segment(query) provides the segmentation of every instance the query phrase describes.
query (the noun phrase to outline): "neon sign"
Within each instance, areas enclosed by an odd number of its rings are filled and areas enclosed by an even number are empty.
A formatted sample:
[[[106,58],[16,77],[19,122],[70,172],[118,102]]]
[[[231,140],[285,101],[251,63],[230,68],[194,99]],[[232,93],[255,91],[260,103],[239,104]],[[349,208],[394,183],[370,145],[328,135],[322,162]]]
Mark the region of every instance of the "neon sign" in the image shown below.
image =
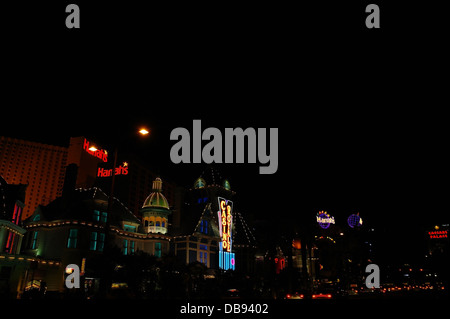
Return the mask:
[[[335,224],[335,220],[334,217],[330,216],[326,211],[321,211],[317,214],[316,218],[317,222],[321,228],[325,229],[329,228],[330,224]]]
[[[220,211],[218,212],[219,220],[219,228],[220,234],[222,241],[222,249],[228,252],[231,252],[231,236],[232,214],[232,202],[220,197],[219,198],[219,205]]]
[[[358,227],[362,225],[362,219],[359,215],[359,213],[355,214],[353,214],[348,217],[347,222],[350,227],[353,228],[358,226]]]
[[[128,164],[129,163],[125,162],[120,166],[115,168],[115,175],[128,175]],[[110,169],[98,168],[97,177],[108,177],[112,176],[112,169]]]
[[[230,269],[235,270],[235,254],[231,252],[232,250],[232,214],[233,202],[220,197],[218,197],[219,209],[218,213],[219,227],[219,233],[221,238],[221,242],[219,244],[219,268],[226,270]]]
[[[100,159],[104,162],[107,162],[107,151],[105,150],[92,150],[92,148],[93,146],[90,147],[89,145],[89,141],[86,140],[86,138],[84,139],[83,148],[84,150],[91,155],[96,157]]]
[[[429,236],[430,240],[431,239],[448,238],[448,232],[447,230],[444,230],[440,231],[432,231],[428,232]]]

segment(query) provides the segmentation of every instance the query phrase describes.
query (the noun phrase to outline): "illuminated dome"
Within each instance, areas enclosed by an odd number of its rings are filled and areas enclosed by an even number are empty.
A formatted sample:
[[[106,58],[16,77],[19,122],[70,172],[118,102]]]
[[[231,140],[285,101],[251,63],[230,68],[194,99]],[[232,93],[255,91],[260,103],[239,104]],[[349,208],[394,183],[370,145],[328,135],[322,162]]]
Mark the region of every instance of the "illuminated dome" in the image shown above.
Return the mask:
[[[206,184],[205,180],[203,178],[199,177],[196,181],[194,185],[194,188],[198,189],[200,188],[204,188]]]
[[[225,179],[223,183],[223,187],[227,190],[231,190],[231,187],[229,181]]]
[[[146,199],[143,204],[142,208],[153,207],[157,207],[169,209],[169,205],[167,200],[163,194],[161,193],[162,189],[162,181],[158,176],[153,182],[152,192]]]
[[[143,227],[145,233],[159,233],[166,234],[168,230],[168,217],[171,213],[167,199],[164,196],[161,192],[162,190],[162,181],[160,178],[156,178],[153,182],[152,188],[152,192],[146,199],[140,211],[142,217],[142,221]]]
[[[220,172],[211,165],[204,170],[200,176],[195,181],[194,185],[194,189],[201,189],[211,187],[223,187],[223,188],[228,191],[232,191],[231,190],[230,182],[226,179],[221,176]]]

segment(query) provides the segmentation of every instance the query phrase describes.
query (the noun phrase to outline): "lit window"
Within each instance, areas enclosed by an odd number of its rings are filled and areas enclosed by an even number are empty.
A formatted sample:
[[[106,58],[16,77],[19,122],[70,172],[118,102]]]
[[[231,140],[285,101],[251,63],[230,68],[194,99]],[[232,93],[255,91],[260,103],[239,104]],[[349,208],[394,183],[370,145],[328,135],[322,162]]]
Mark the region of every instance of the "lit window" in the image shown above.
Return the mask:
[[[90,250],[94,250],[93,251],[97,250],[97,242],[98,236],[97,232],[91,232],[90,245]]]
[[[107,221],[107,214],[106,212],[102,212],[101,215],[101,222],[106,223]]]
[[[161,243],[157,242],[156,244],[155,242],[155,257],[156,257],[160,258],[161,256]]]
[[[208,221],[206,220],[201,220],[200,227],[200,232],[206,234],[208,234]]]
[[[202,263],[206,265],[207,265],[207,252],[200,252],[200,263]]]
[[[78,229],[70,229],[69,232],[69,236],[67,246],[67,248],[76,248],[77,243],[77,239]]]
[[[38,231],[34,231],[32,235],[32,241],[30,246],[31,246],[30,248],[32,249],[36,249],[37,247],[37,241]]]
[[[130,241],[130,251],[132,255],[134,254],[135,250],[135,241]]]
[[[124,239],[123,242],[123,255],[127,255],[128,253],[128,240]]]
[[[136,226],[126,225],[124,225],[124,230],[130,232],[136,232]]]
[[[98,222],[99,220],[100,222],[100,212],[98,210],[94,210],[93,215],[93,220]]]
[[[104,233],[100,233],[99,235],[98,246],[97,244],[98,251],[103,252],[105,239],[105,235]]]

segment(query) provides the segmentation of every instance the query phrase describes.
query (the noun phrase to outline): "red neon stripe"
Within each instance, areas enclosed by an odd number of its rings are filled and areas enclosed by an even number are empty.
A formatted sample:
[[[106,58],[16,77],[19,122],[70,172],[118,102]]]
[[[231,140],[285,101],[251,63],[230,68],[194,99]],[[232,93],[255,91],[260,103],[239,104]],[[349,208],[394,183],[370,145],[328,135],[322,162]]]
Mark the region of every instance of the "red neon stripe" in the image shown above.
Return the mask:
[[[19,225],[19,223],[21,219],[22,211],[22,207],[18,206],[17,209],[17,216],[15,224]]]
[[[17,204],[15,204],[14,209],[14,211],[12,219],[13,223],[16,223],[15,219],[16,219],[17,212],[17,208],[18,208]]]
[[[6,248],[7,250],[10,246],[11,240],[13,233],[9,232],[8,236],[7,245],[6,243]]]

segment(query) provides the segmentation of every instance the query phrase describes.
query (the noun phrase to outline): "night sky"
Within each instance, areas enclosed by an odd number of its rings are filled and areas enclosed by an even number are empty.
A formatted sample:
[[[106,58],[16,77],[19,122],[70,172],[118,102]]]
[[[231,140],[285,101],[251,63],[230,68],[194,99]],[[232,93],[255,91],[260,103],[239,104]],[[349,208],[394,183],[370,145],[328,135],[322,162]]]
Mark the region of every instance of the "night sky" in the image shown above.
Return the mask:
[[[192,119],[201,119],[203,127],[279,128],[279,168],[275,175],[258,175],[258,164],[220,164],[216,166],[237,193],[236,208],[256,219],[270,219],[276,216],[300,222],[312,221],[318,210],[327,210],[343,224],[349,214],[359,212],[367,224],[386,231],[393,246],[416,254],[425,227],[449,222],[446,199],[448,195],[448,132],[443,94],[448,88],[439,76],[447,67],[440,62],[448,51],[438,39],[440,35],[423,32],[416,26],[408,33],[393,23],[388,14],[385,21],[395,31],[369,34],[360,28],[351,29],[351,18],[340,28],[333,28],[322,20],[313,20],[319,13],[297,24],[291,18],[270,20],[268,7],[253,15],[247,10],[239,11],[231,21],[224,16],[206,18],[198,13],[187,19],[177,9],[172,17],[168,11],[146,26],[142,12],[134,20],[128,15],[135,11],[127,7],[124,11],[125,18],[116,20],[116,24],[106,25],[94,20],[92,12],[86,13],[85,28],[75,35],[63,29],[51,29],[52,17],[39,28],[18,28],[16,34],[8,34],[7,64],[3,70],[2,113],[0,120],[0,135],[66,146],[71,136],[85,136],[109,149],[124,135],[120,150],[133,152],[145,159],[161,174],[184,186],[190,186],[207,166],[198,164],[172,164],[168,153],[174,142],[168,139],[172,129],[183,126],[192,132]],[[146,141],[132,135],[141,124],[150,127],[151,135]],[[110,7],[105,13],[114,18],[119,10]],[[314,32],[303,29],[314,21]]]

